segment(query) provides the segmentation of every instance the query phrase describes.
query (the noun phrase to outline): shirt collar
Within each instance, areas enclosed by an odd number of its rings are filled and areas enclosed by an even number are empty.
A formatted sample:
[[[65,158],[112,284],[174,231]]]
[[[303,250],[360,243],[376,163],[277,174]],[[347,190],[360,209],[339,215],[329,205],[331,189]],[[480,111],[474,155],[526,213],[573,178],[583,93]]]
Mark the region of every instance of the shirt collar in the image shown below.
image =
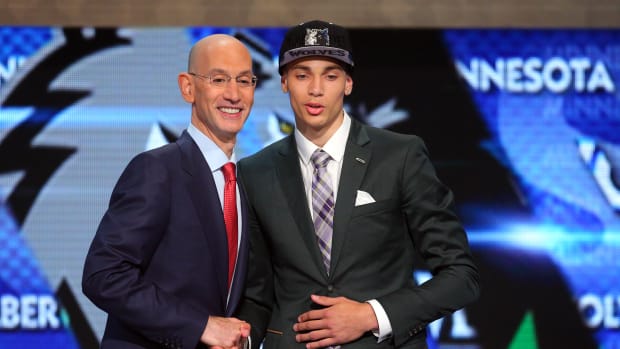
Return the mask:
[[[232,162],[236,164],[236,155],[234,149],[230,159],[226,155],[213,141],[192,124],[187,127],[187,131],[194,141],[195,141],[208,164],[212,172],[219,170],[223,165],[229,162]]]
[[[344,155],[345,148],[351,125],[351,120],[349,115],[343,110],[344,118],[343,122],[341,125],[322,148],[325,152],[331,156],[331,158],[337,162],[341,161]],[[306,166],[309,162],[312,154],[318,147],[304,136],[296,127],[295,130],[295,138],[300,159]]]

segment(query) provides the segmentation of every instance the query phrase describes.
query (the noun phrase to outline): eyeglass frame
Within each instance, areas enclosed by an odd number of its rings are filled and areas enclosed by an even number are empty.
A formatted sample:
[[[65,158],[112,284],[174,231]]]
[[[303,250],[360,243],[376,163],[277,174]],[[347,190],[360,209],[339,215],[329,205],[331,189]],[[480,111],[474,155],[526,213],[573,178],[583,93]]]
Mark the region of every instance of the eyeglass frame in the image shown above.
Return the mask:
[[[212,75],[205,75],[193,72],[188,72],[189,75],[197,77],[203,79],[207,80],[210,84],[220,88],[224,88],[228,86],[233,77],[227,74],[223,73],[216,73]],[[234,78],[236,83],[242,88],[246,88],[255,87],[258,80],[257,76],[253,75],[240,75]],[[221,76],[223,79],[225,76],[225,81],[223,84],[213,81],[213,77],[217,76]],[[250,84],[246,86],[243,85],[243,82],[240,82],[239,79],[245,77],[250,77]]]

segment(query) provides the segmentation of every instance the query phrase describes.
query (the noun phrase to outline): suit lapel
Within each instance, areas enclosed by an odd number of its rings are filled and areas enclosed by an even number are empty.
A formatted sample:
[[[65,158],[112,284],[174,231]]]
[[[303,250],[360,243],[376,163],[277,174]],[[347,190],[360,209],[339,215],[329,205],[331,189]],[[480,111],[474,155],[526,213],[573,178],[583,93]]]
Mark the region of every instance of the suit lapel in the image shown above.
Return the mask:
[[[187,185],[187,189],[190,194],[206,239],[209,252],[204,252],[212,258],[212,264],[217,268],[213,274],[216,278],[222,304],[221,309],[225,308],[227,292],[228,256],[226,232],[221,207],[211,169],[204,159],[198,147],[185,130],[177,142],[183,155],[182,163],[183,169],[192,177]]]
[[[370,141],[366,132],[362,125],[353,119],[344,155],[334,215],[334,223],[332,245],[330,275],[333,275],[334,271],[339,259],[342,248],[350,232],[346,229],[354,206],[357,193],[371,158],[371,150],[364,146]]]
[[[319,269],[324,277],[328,275],[323,265],[322,259],[318,245],[317,240],[308,205],[299,163],[299,159],[294,136],[290,135],[279,151],[279,155],[283,157],[282,161],[277,161],[277,176],[293,217],[303,240],[314,259],[315,264]]]

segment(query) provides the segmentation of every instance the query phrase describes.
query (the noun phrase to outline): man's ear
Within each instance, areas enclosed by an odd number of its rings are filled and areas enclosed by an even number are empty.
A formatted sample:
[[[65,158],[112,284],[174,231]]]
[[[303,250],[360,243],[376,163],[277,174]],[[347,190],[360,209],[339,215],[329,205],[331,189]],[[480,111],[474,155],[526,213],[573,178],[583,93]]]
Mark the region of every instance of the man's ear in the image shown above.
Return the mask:
[[[184,100],[189,103],[194,103],[194,90],[193,81],[190,75],[186,73],[180,73],[178,76],[178,83],[179,89]]]
[[[289,92],[288,89],[287,78],[285,76],[281,76],[281,88],[284,93],[288,93]]]
[[[347,96],[351,94],[353,86],[353,79],[347,74],[345,85],[345,95]]]

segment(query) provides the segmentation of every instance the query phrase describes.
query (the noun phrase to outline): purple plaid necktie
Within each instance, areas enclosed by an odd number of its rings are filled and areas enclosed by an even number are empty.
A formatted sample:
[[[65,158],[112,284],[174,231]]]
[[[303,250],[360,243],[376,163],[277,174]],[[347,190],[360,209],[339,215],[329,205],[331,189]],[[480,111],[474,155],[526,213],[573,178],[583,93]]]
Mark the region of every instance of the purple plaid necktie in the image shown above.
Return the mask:
[[[327,153],[320,149],[318,149],[312,154],[310,159],[314,166],[314,170],[312,184],[312,206],[314,217],[314,225],[315,231],[325,267],[329,274],[330,259],[332,240],[334,205],[334,197],[333,192],[327,172],[327,164],[331,158]]]
[[[327,164],[332,159],[329,154],[318,148],[310,157],[314,167],[312,186],[312,207],[314,215],[314,227],[322,257],[327,273],[329,274],[333,226],[334,207],[335,205],[333,192],[327,171]],[[328,346],[326,349],[340,349],[341,346]]]

